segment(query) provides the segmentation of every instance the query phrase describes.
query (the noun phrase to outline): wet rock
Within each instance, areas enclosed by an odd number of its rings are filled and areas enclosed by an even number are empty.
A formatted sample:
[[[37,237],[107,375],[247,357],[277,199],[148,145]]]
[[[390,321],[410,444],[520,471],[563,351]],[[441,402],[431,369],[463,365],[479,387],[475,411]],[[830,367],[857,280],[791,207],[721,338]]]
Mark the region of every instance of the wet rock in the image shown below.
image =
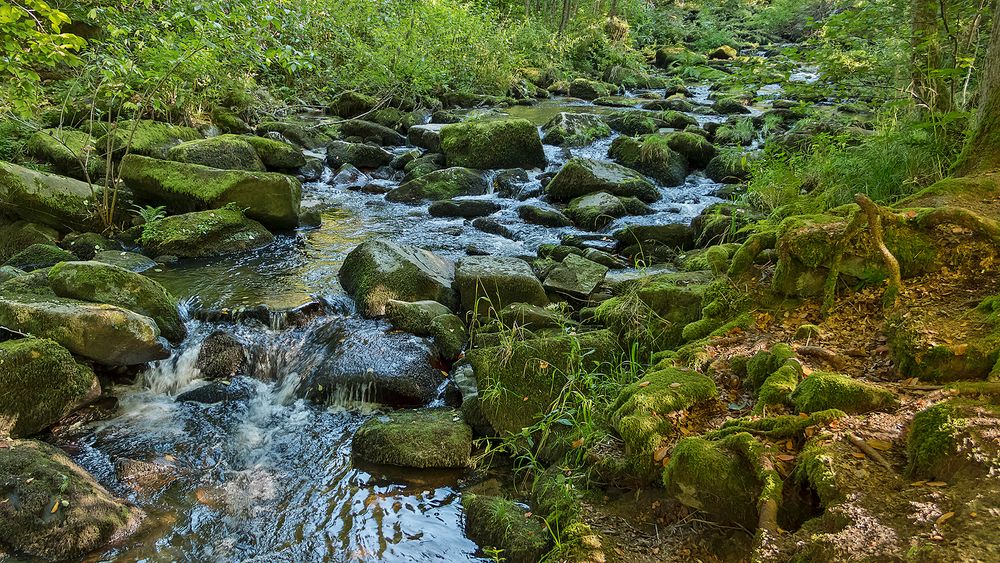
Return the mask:
[[[379,124],[368,121],[357,119],[351,119],[337,123],[337,126],[343,135],[350,137],[355,136],[367,141],[374,141],[381,145],[390,146],[401,146],[406,144],[406,138],[394,130]]]
[[[465,258],[459,261],[455,273],[455,285],[459,293],[463,309],[467,311],[477,311],[479,315],[485,315],[490,308],[499,309],[511,303],[522,302],[543,306],[549,303],[541,284],[525,261],[511,257],[487,256],[474,256]]]
[[[331,185],[344,187],[348,189],[356,189],[370,184],[373,179],[351,164],[343,164],[339,168],[330,181]]]
[[[471,218],[482,217],[493,214],[500,209],[500,205],[494,201],[484,200],[456,200],[450,200],[436,201],[431,204],[428,209],[430,215],[436,217],[454,217]]]
[[[546,163],[543,147],[536,126],[524,119],[502,119],[486,121],[466,122],[448,125],[442,128],[440,133],[442,149],[449,166],[459,166],[478,169],[518,168],[544,168]]]
[[[325,170],[325,161],[318,158],[308,158],[306,163],[296,171],[301,182],[314,182],[321,179]]]
[[[601,116],[594,114],[560,112],[546,123],[542,129],[543,135],[542,139],[545,144],[561,146],[585,146],[602,137],[610,136],[612,132],[611,128],[606,124]]]
[[[347,91],[336,96],[326,110],[329,115],[334,115],[349,119],[354,118],[371,111],[378,105],[378,100],[371,96],[353,91]]]
[[[54,447],[36,441],[13,441],[0,450],[0,473],[3,477],[7,497],[17,501],[0,503],[0,542],[21,553],[52,560],[78,559],[112,542],[122,540],[135,531],[144,516],[142,510],[116,499],[85,471]]]
[[[493,191],[502,197],[523,199],[530,197],[527,185],[530,181],[526,171],[519,168],[499,170],[493,177],[491,186]]]
[[[47,226],[62,232],[73,230],[83,232],[104,230],[100,220],[93,215],[90,200],[93,195],[91,188],[86,183],[73,179],[35,171],[17,165],[0,162],[0,212],[6,215]]]
[[[380,315],[384,313],[386,303],[390,298],[405,301],[433,300],[453,309],[459,300],[452,286],[455,277],[455,268],[453,263],[428,251],[414,247],[378,239],[363,243],[349,253],[342,266],[338,275],[342,286],[369,315]]]
[[[214,137],[185,142],[170,148],[166,155],[169,160],[206,166],[219,169],[239,170],[255,172],[265,172],[265,166],[252,146],[245,140],[239,136],[233,135],[221,135]]]
[[[123,458],[114,461],[115,476],[119,482],[130,489],[141,499],[151,502],[158,494],[177,481],[179,476],[176,468],[172,466],[158,463],[145,462],[137,460]]]
[[[391,299],[386,302],[385,311],[386,319],[392,324],[393,328],[405,331],[415,335],[422,336],[430,334],[431,321],[437,316],[450,314],[452,310],[438,302],[429,300],[410,302]]]
[[[247,123],[238,113],[226,107],[217,106],[211,109],[211,116],[212,122],[218,129],[224,133],[233,134],[249,134],[253,132],[251,127]]]
[[[630,215],[646,215],[652,213],[652,209],[640,200],[632,197],[617,197],[603,191],[582,196],[571,200],[565,209],[565,213],[574,223],[578,227],[585,230],[599,230],[611,223],[614,219]]]
[[[169,209],[180,212],[219,208],[229,204],[234,204],[245,210],[247,216],[269,227],[277,229],[289,229],[297,226],[301,199],[301,185],[294,177],[275,173],[219,170],[199,165],[159,160],[136,155],[128,155],[122,160],[121,169],[122,178],[135,194],[137,200],[166,205]]]
[[[658,112],[654,114],[655,119],[662,123],[661,127],[670,128],[680,130],[689,127],[698,125],[698,121],[694,117],[678,111],[667,110]]]
[[[14,426],[8,430],[14,438],[34,435],[54,424],[73,411],[97,398],[100,393],[100,386],[94,372],[87,366],[77,362],[67,350],[52,340],[29,337],[0,343],[0,386],[5,390],[0,396],[0,418],[7,417],[14,421]]]
[[[651,135],[641,139],[625,136],[618,137],[613,141],[609,150],[609,156],[619,163],[642,173],[667,186],[676,186],[683,183],[687,175],[687,161],[682,155],[671,148],[664,137],[656,135]]]
[[[111,151],[116,158],[122,158],[126,153],[157,158],[166,158],[168,150],[172,147],[186,141],[201,139],[202,135],[197,129],[149,120],[120,121],[102,137],[97,141],[96,146],[103,152]]]
[[[899,404],[893,392],[880,386],[856,380],[845,375],[823,372],[814,372],[803,379],[789,398],[799,412],[811,413],[829,409],[838,409],[851,414],[862,414],[876,410],[892,410]]]
[[[0,284],[12,279],[20,276],[25,275],[25,271],[9,266],[0,266]]]
[[[626,197],[634,197],[648,203],[658,201],[661,196],[656,187],[638,173],[621,165],[591,159],[573,158],[565,164],[559,172],[545,188],[545,193],[555,200],[564,201],[596,192],[606,192],[612,195]]]
[[[429,331],[439,356],[446,361],[453,361],[461,355],[468,339],[465,323],[457,315],[450,314],[439,315],[433,318],[430,324]]]
[[[6,266],[10,266],[27,272],[50,267],[60,262],[68,260],[74,260],[76,257],[72,254],[52,244],[33,244],[14,255],[3,264]]]
[[[580,98],[586,100],[592,100],[600,97],[604,97],[610,95],[609,85],[596,81],[581,78],[577,78],[572,81],[569,86],[569,95],[573,97]]]
[[[492,217],[480,217],[471,222],[472,226],[477,229],[486,233],[492,234],[513,240],[517,238],[513,230]]]
[[[702,136],[691,132],[675,132],[667,135],[666,140],[669,147],[685,157],[686,160],[691,164],[693,168],[700,169],[705,168],[716,155],[716,148]]]
[[[662,100],[655,100],[643,103],[641,107],[646,110],[653,111],[663,111],[690,112],[694,111],[695,107],[691,102],[683,99],[673,98]]]
[[[270,137],[274,135],[278,139],[287,141],[304,148],[311,149],[317,149],[326,146],[334,139],[310,124],[292,122],[267,121],[258,124],[257,131],[259,135]]]
[[[408,139],[411,144],[418,147],[423,148],[433,153],[437,153],[441,152],[441,124],[428,124],[424,125],[416,125],[410,128],[407,132]]]
[[[72,233],[64,238],[60,245],[71,252],[82,260],[92,260],[96,253],[107,250],[120,249],[118,244],[99,234],[95,233]]]
[[[423,409],[414,411],[398,411],[373,417],[359,428],[353,439],[352,448],[354,455],[370,463],[423,469],[432,468],[461,468],[469,465],[472,443],[472,430],[463,420],[460,412],[450,409]]]
[[[572,221],[562,213],[554,209],[548,209],[533,205],[523,205],[517,208],[518,216],[527,223],[555,228],[572,226]]]
[[[670,69],[679,66],[691,66],[703,64],[707,61],[707,56],[698,53],[694,53],[685,47],[662,47],[655,52],[655,65],[661,68]]]
[[[171,255],[190,258],[222,255],[247,251],[265,246],[273,241],[274,237],[263,225],[244,216],[240,210],[233,207],[227,207],[208,211],[194,212],[164,218],[144,226],[140,242],[145,252],[154,256]]]
[[[706,166],[705,173],[707,177],[716,182],[731,184],[740,183],[746,181],[749,177],[749,169],[743,158],[736,158],[726,155],[716,155]]]
[[[907,446],[908,470],[911,476],[926,478],[953,483],[960,480],[975,480],[994,477],[1000,468],[1000,405],[958,398],[939,403],[918,413],[914,418],[909,432]]]
[[[656,225],[631,225],[614,233],[614,238],[622,248],[635,245],[653,245],[660,244],[673,248],[688,249],[693,246],[693,229],[688,225],[677,223]]]
[[[417,178],[408,181],[386,194],[386,200],[394,202],[414,203],[424,200],[445,200],[454,198],[458,196],[481,195],[487,191],[487,183],[479,172],[467,168],[453,167],[427,173]]]
[[[571,254],[563,259],[561,263],[551,269],[545,279],[543,286],[546,290],[583,299],[587,298],[603,280],[608,268],[579,256]]]
[[[205,404],[215,404],[234,401],[244,401],[253,397],[255,393],[253,383],[245,378],[238,377],[228,381],[214,381],[178,395],[175,401]]]
[[[208,336],[202,343],[195,365],[205,379],[226,379],[242,374],[247,374],[249,370],[249,356],[244,344],[230,334],[218,329]]]
[[[153,260],[147,257],[137,253],[121,251],[109,251],[95,252],[93,260],[99,262],[114,265],[133,272],[140,273],[156,267],[157,263]]]
[[[708,53],[708,58],[714,60],[730,60],[736,58],[738,54],[737,50],[728,45],[723,45]]]
[[[713,103],[713,109],[718,113],[722,115],[739,114],[747,114],[751,113],[749,108],[737,99],[731,98],[723,98]]]
[[[350,164],[362,168],[375,168],[389,164],[394,157],[391,153],[377,146],[359,143],[353,143],[342,141],[334,141],[328,146],[326,160],[328,165],[336,169],[345,164]]]
[[[519,327],[534,330],[553,328],[573,327],[578,324],[559,312],[534,305],[523,303],[512,303],[500,311],[499,317],[504,326],[511,327]]]
[[[416,149],[412,149],[400,154],[395,155],[389,166],[396,170],[403,170],[407,164],[414,161],[422,156],[422,152]]]
[[[5,262],[19,252],[34,244],[54,244],[59,236],[59,232],[53,228],[40,224],[23,221],[17,221],[7,224],[0,223],[0,263]]]
[[[540,561],[549,548],[549,536],[543,520],[540,516],[532,516],[527,508],[512,501],[498,496],[489,496],[466,493],[461,496],[466,519],[465,528],[467,535],[481,546],[502,550],[505,561],[512,563],[531,563]]]
[[[94,138],[87,132],[61,128],[59,129],[44,129],[35,133],[28,139],[27,150],[35,158],[50,165],[55,172],[84,181],[96,182],[104,175],[105,161],[98,153]]]

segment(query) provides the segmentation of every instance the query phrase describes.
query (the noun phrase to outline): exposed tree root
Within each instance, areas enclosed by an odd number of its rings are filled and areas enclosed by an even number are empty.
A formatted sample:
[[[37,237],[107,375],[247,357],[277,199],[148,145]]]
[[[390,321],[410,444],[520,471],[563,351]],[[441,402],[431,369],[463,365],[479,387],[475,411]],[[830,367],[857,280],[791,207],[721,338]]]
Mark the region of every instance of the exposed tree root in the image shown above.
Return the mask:
[[[859,193],[855,196],[855,200],[867,216],[871,235],[874,243],[882,255],[885,264],[890,274],[888,287],[883,301],[885,308],[893,308],[897,305],[902,288],[901,274],[899,262],[885,244],[882,222],[883,213],[878,205],[873,202],[868,196]]]

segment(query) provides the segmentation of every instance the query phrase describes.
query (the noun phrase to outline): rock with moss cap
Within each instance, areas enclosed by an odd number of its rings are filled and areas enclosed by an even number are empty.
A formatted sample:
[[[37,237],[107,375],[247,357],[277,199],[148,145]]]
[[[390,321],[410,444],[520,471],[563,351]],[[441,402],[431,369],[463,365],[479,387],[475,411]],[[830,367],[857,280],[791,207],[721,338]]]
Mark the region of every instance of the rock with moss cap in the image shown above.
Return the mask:
[[[265,171],[264,164],[253,147],[242,137],[235,135],[222,135],[214,137],[185,142],[170,148],[166,155],[169,160],[191,164],[196,164],[219,169],[259,172]]]
[[[1000,405],[959,398],[942,402],[918,413],[912,421],[907,444],[908,469],[911,476],[949,482],[994,477],[1000,469]]]
[[[638,173],[618,164],[583,158],[574,158],[567,162],[545,188],[545,193],[554,200],[565,201],[592,193],[603,192],[622,197],[633,197],[648,203],[657,201],[662,197],[655,186]]]
[[[67,350],[52,340],[29,337],[0,343],[0,385],[5,390],[0,396],[0,417],[8,417],[14,421],[14,425],[9,434],[15,438],[37,434],[80,407],[97,398],[100,393],[100,386],[94,372],[87,366],[76,361]]]
[[[332,168],[337,169],[345,164],[349,164],[361,168],[376,168],[387,165],[393,160],[393,154],[377,146],[367,144],[342,141],[335,141],[327,147],[326,163]]]
[[[239,137],[251,145],[267,169],[273,171],[290,172],[298,170],[306,165],[307,161],[300,149],[286,142],[257,136],[243,136]]]
[[[212,123],[218,127],[221,132],[228,134],[247,134],[252,133],[252,129],[242,117],[236,112],[231,109],[220,106],[214,106],[210,112]]]
[[[92,203],[93,192],[88,184],[74,179],[36,171],[12,164],[0,162],[0,213],[50,227],[63,232],[74,230],[83,232],[104,230],[100,220],[96,217]]]
[[[572,81],[569,86],[569,95],[578,98],[586,100],[591,100],[610,95],[610,90],[608,85],[600,82],[583,78],[577,78]]]
[[[595,114],[560,112],[547,122],[542,128],[543,142],[547,144],[561,146],[585,146],[600,138],[610,136],[612,132],[611,128],[606,124],[601,116]]]
[[[451,309],[455,308],[458,301],[456,293],[452,287],[455,277],[455,267],[453,262],[423,249],[376,238],[361,244],[348,254],[338,274],[339,279],[346,292],[352,296],[366,314],[381,315],[385,313],[386,305],[389,300],[411,301],[432,300],[442,304]]]
[[[283,174],[232,170],[220,170],[201,165],[159,160],[137,155],[129,155],[123,159],[121,166],[122,178],[135,194],[137,200],[166,205],[171,211],[182,212],[219,208],[229,204],[235,204],[246,211],[247,216],[275,229],[289,229],[298,226],[301,197],[301,184],[294,178]]]
[[[50,560],[80,559],[110,543],[125,538],[137,529],[144,515],[140,509],[115,498],[91,476],[59,450],[49,445],[34,441],[13,441],[0,450],[0,475],[6,476],[7,495],[18,501],[0,503],[0,542],[21,553]]]
[[[667,126],[664,122],[657,117],[655,113],[630,110],[623,110],[605,117],[606,121],[611,128],[615,131],[625,135],[639,135],[656,133],[658,130]]]
[[[462,505],[465,515],[465,533],[482,547],[500,550],[503,555],[503,560],[510,563],[535,563],[541,560],[549,548],[549,533],[541,517],[531,515],[528,509],[513,501],[499,496],[492,496],[470,493],[462,494]]]
[[[422,469],[435,468],[461,468],[469,465],[472,443],[472,430],[464,421],[460,412],[449,409],[423,409],[410,411],[398,411],[373,417],[360,427],[354,436],[352,446],[354,455],[370,463]]]
[[[675,132],[665,135],[666,142],[669,147],[682,155],[693,168],[700,169],[704,169],[716,155],[716,150],[714,146],[702,136],[694,133],[686,132]]]
[[[448,165],[480,169],[521,168],[545,168],[546,160],[540,137],[536,126],[524,119],[502,119],[464,122],[444,126],[440,132],[441,146]]]
[[[366,142],[375,142],[381,145],[392,146],[401,146],[406,144],[406,138],[397,132],[390,128],[380,124],[358,119],[350,119],[339,123],[338,122],[337,127],[342,135],[346,137],[357,137]]]
[[[891,391],[875,384],[859,381],[841,374],[822,372],[814,372],[803,379],[797,386],[789,398],[798,411],[808,413],[831,409],[837,409],[854,414],[861,414],[877,410],[894,409],[899,402]]]
[[[327,146],[334,138],[310,124],[290,121],[267,121],[258,124],[257,131],[259,135],[275,136],[307,149],[316,149]]]
[[[59,239],[59,232],[51,227],[22,220],[7,224],[0,224],[0,263],[5,262],[19,252],[34,244],[53,244]]]
[[[580,299],[587,299],[602,281],[609,270],[609,268],[580,256],[569,254],[562,261],[551,268],[544,279],[543,286],[547,291]]]
[[[81,180],[95,182],[104,174],[105,161],[97,152],[94,137],[85,132],[71,129],[43,129],[32,135],[28,140],[27,149],[32,156],[51,165],[55,172]]]
[[[743,155],[735,156],[724,154],[719,154],[712,158],[705,168],[705,175],[710,179],[718,183],[737,184],[746,181],[749,177],[749,168],[746,163]]]
[[[657,135],[651,135],[641,139],[625,136],[618,137],[613,141],[609,150],[609,156],[619,163],[642,173],[667,186],[676,186],[683,183],[687,175],[687,163],[683,156],[671,148],[664,137]]]
[[[378,100],[371,96],[355,91],[346,91],[336,96],[327,108],[327,113],[349,119],[354,118],[371,111],[378,105]]]
[[[230,206],[222,208],[167,217],[144,225],[140,241],[145,252],[154,256],[170,255],[185,258],[193,258],[215,256],[243,252],[265,246],[274,240],[273,235],[261,224],[246,217],[240,209]]]
[[[62,262],[50,269],[48,275],[50,285],[57,296],[97,303],[106,303],[127,309],[152,318],[157,324],[162,335],[175,345],[183,340],[187,332],[179,311],[177,301],[161,284],[147,277],[116,266],[91,261],[87,262]]]
[[[151,120],[141,120],[137,121],[120,121],[97,141],[97,146],[103,151],[110,150],[117,159],[129,154],[141,155],[158,158],[165,158],[170,148],[183,142],[201,139],[203,135],[195,129]]]
[[[34,244],[17,253],[4,263],[4,265],[14,267],[27,272],[50,267],[59,262],[76,259],[75,255],[52,244]]]
[[[565,215],[573,221],[574,225],[581,229],[594,231],[601,230],[618,218],[633,215],[649,215],[654,211],[641,200],[633,197],[619,197],[603,191],[589,194],[575,198],[569,202],[564,210]]]
[[[548,299],[540,282],[526,261],[513,257],[489,256],[472,256],[464,258],[458,262],[455,274],[455,286],[460,295],[462,308],[466,311],[477,311],[479,315],[486,315],[490,309],[498,310],[512,303],[526,303],[543,306],[548,304]]]
[[[722,98],[713,103],[712,108],[718,113],[723,115],[740,114],[747,114],[751,113],[750,109],[739,100],[734,98]]]
[[[412,302],[390,299],[385,302],[385,312],[386,318],[392,325],[396,329],[420,336],[430,334],[431,321],[437,316],[450,314],[451,310],[442,304],[432,300],[424,300]]]
[[[461,318],[456,315],[449,313],[436,316],[430,321],[429,332],[439,357],[448,362],[454,361],[460,357],[468,340],[468,334],[465,323]]]
[[[480,195],[486,192],[488,186],[486,181],[479,172],[467,168],[457,167],[452,167],[439,170],[435,170],[408,181],[386,194],[386,199],[393,202],[414,203],[424,200],[446,200],[465,195]]]

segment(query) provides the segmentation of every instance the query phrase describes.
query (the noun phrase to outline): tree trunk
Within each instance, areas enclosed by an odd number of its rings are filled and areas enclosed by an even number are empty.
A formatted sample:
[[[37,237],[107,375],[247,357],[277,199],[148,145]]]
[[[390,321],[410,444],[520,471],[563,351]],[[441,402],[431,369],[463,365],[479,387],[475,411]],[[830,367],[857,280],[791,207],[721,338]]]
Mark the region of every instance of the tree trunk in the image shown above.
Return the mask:
[[[957,171],[959,175],[968,175],[974,173],[1000,170],[1000,2],[998,2],[993,14],[993,21],[986,55],[984,59],[984,67],[979,86],[979,106],[973,135],[960,160]]]
[[[558,32],[561,36],[564,32],[569,19],[571,0],[563,0],[562,5],[562,10],[560,23]]]
[[[918,105],[929,112],[946,112],[951,110],[950,92],[943,78],[933,76],[934,71],[940,70],[943,64],[939,23],[939,11],[944,0],[913,0],[911,24],[911,44],[912,51],[911,64],[912,93]]]

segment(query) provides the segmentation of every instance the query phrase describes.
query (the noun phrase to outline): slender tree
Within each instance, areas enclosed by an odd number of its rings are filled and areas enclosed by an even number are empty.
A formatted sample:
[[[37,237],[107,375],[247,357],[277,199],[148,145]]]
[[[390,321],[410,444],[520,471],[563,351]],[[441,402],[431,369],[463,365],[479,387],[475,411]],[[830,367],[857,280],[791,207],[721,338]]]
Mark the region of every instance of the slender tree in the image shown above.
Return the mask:
[[[929,112],[946,112],[951,110],[951,92],[941,74],[943,62],[940,27],[945,13],[946,0],[913,0],[911,17],[912,47],[911,69],[912,93],[918,105]]]

